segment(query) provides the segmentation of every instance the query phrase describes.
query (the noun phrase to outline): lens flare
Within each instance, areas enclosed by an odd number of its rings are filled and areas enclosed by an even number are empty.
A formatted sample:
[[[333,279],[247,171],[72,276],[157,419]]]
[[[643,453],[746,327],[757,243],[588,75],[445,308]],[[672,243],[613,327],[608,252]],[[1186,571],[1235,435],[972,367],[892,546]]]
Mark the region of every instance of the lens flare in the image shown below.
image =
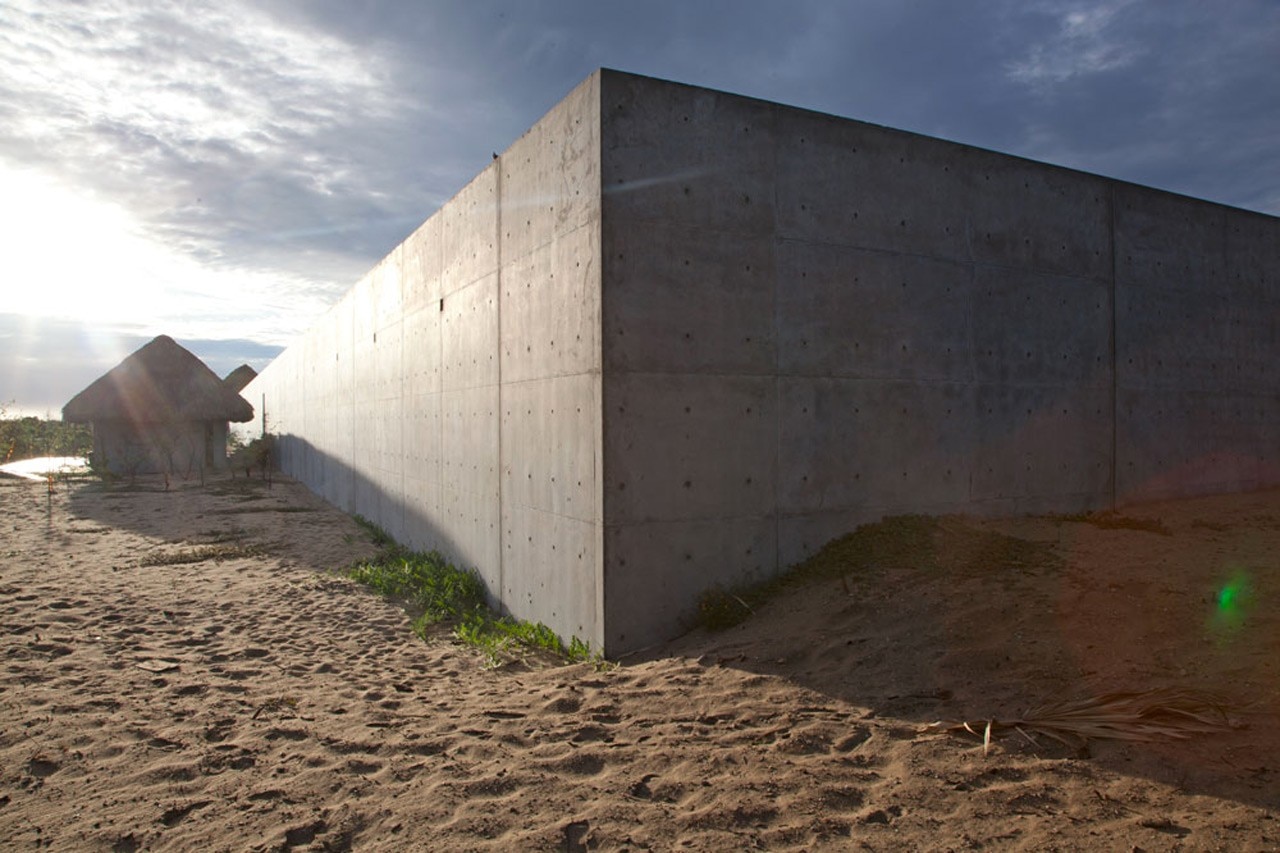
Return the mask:
[[[1218,588],[1214,601],[1214,607],[1209,620],[1209,631],[1221,642],[1230,640],[1241,631],[1253,606],[1255,598],[1252,583],[1247,573],[1242,570],[1237,570]]]

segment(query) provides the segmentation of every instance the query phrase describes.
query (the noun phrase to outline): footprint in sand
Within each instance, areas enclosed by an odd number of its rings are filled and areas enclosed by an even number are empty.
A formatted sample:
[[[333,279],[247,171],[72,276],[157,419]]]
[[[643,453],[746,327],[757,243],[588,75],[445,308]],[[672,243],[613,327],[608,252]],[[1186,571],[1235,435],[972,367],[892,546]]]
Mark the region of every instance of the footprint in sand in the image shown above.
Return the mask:
[[[582,702],[581,698],[573,695],[569,695],[556,698],[544,706],[543,710],[550,713],[563,714],[568,714],[577,712],[581,706]]]
[[[584,751],[575,753],[565,758],[555,761],[546,763],[543,767],[556,773],[578,776],[589,776],[596,775],[603,771],[606,763],[603,757],[594,753]]]
[[[111,849],[112,853],[135,853],[142,848],[142,842],[137,839],[133,833],[130,833],[117,839],[114,843]]]
[[[320,834],[328,828],[323,819],[309,824],[289,829],[285,831],[284,847],[286,850],[295,847],[312,844]]]
[[[349,759],[346,764],[347,769],[356,774],[365,775],[373,774],[381,771],[384,767],[384,763],[373,761],[366,761],[358,759]]]
[[[868,813],[861,818],[861,823],[869,825],[879,824],[886,825],[891,824],[905,812],[900,805],[891,805],[883,809],[876,809]]]
[[[160,817],[160,822],[166,827],[172,827],[178,824],[194,811],[195,811],[211,804],[211,801],[199,801],[183,805],[172,807],[166,810]]]
[[[846,786],[824,788],[821,792],[820,799],[825,810],[836,812],[852,812],[862,807],[866,799],[866,793],[858,788]]]
[[[49,777],[60,769],[60,764],[42,756],[37,756],[30,759],[27,764],[26,770],[29,775],[37,779],[43,779]]]
[[[573,743],[581,743],[600,742],[609,743],[614,740],[613,735],[607,730],[599,726],[589,725],[579,727],[569,739]]]
[[[202,735],[206,741],[212,743],[219,743],[227,739],[235,725],[235,721],[229,718],[225,718],[213,722],[206,726]]]
[[[832,743],[830,737],[823,733],[808,731],[796,731],[782,737],[775,745],[775,749],[781,753],[794,756],[824,754],[830,751]]]
[[[213,753],[205,757],[201,764],[201,770],[206,775],[216,775],[229,770],[239,771],[254,767],[257,762],[256,755],[251,750],[231,744],[220,744],[213,748]]]

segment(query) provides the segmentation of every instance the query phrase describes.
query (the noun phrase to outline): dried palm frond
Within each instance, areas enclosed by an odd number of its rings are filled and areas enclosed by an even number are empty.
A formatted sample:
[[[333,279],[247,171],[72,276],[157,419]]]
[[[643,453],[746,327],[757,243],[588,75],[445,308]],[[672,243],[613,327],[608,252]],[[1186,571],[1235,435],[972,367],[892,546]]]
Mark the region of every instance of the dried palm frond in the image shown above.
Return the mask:
[[[990,719],[983,721],[938,721],[929,726],[930,731],[965,732],[983,738],[984,755],[989,749],[993,735],[1016,732],[1035,744],[1034,735],[1039,734],[1072,747],[1080,747],[1090,739],[1108,739],[1134,741],[1180,740],[1199,734],[1228,731],[1242,726],[1228,715],[1225,702],[1212,694],[1172,688],[1161,688],[1140,692],[1112,692],[1089,698],[1045,703],[1029,710],[1015,719]]]

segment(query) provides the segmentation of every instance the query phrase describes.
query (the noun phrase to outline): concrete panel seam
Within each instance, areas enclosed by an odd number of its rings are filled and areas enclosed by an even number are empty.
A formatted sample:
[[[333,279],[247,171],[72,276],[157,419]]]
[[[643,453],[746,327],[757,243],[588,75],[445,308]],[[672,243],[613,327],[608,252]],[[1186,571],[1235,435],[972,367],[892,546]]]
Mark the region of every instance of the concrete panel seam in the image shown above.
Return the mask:
[[[773,364],[775,379],[773,392],[775,401],[773,431],[775,437],[774,448],[773,507],[782,506],[783,498],[782,486],[783,436],[782,409],[782,348],[779,344],[782,332],[781,315],[782,310],[780,281],[782,272],[777,261],[781,239],[778,220],[778,211],[780,207],[779,187],[781,183],[777,178],[779,173],[778,162],[779,146],[775,135],[772,147],[773,197],[772,201],[774,245],[772,330],[774,343],[773,352]],[[782,521],[780,513],[774,511],[774,550],[773,563],[775,568],[782,565]],[[774,121],[776,129],[777,119],[775,115]]]
[[[498,588],[494,593],[496,600],[501,601],[505,588],[505,526],[502,522],[504,499],[504,478],[501,473],[504,466],[503,431],[501,427],[501,413],[504,405],[502,379],[503,364],[502,351],[503,259],[503,173],[501,155],[497,156],[495,165],[495,254],[497,261],[495,275],[496,355],[497,409],[494,415],[498,419],[497,440],[497,465],[496,490],[498,523],[497,528],[497,572]]]
[[[604,197],[604,138],[602,117],[604,112],[604,72],[597,70],[596,75],[595,102],[595,131],[596,185],[593,189],[599,201],[594,236],[594,257],[598,258],[596,314],[593,320],[596,329],[595,346],[596,385],[598,391],[595,421],[594,451],[592,455],[592,476],[598,485],[594,490],[595,507],[596,557],[593,568],[596,583],[595,616],[602,648],[605,640],[606,581],[604,568],[607,564],[606,539],[604,534],[605,498],[604,446],[607,384],[604,380],[605,349],[604,336],[606,261],[604,254],[605,212]]]
[[[1051,276],[1058,278],[1105,284],[1110,278],[1076,274],[1051,268],[1012,264],[1003,264],[990,261],[956,257],[951,255],[911,252],[849,242],[835,242],[824,240],[778,236],[775,240],[776,245],[813,246],[830,249],[857,251],[887,257],[920,260],[949,264],[959,267],[970,267]]]
[[[972,295],[977,285],[977,265],[971,263],[968,268],[969,275],[968,282],[970,297],[966,302],[965,328],[967,332],[968,362],[969,377],[975,377],[979,376],[978,361],[978,350],[974,319],[973,299]],[[971,502],[975,493],[974,480],[975,473],[971,466],[967,476],[966,496]],[[966,217],[966,249],[972,258],[971,227],[968,217]]]
[[[1108,189],[1108,212],[1110,227],[1111,269],[1110,294],[1110,344],[1111,410],[1110,415],[1111,437],[1111,510],[1117,506],[1119,461],[1118,456],[1118,419],[1119,413],[1118,396],[1117,343],[1117,289],[1118,285],[1117,266],[1117,251],[1115,185],[1111,184]]]

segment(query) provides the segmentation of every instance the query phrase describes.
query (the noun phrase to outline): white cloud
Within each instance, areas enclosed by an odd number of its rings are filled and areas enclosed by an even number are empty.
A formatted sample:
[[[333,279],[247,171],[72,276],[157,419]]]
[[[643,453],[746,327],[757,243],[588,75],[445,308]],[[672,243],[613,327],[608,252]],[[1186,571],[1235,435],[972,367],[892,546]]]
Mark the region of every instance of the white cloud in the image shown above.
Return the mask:
[[[16,0],[16,15],[0,33],[6,78],[4,103],[23,107],[23,129],[34,141],[74,153],[87,134],[109,155],[117,143],[103,128],[128,128],[132,135],[165,146],[222,143],[249,154],[294,157],[307,138],[358,119],[385,116],[394,105],[385,82],[388,72],[382,62],[327,34],[285,27],[245,3],[202,4],[114,2],[76,3]]]
[[[231,243],[254,249],[262,234],[327,226],[335,213],[377,207],[380,188],[370,186],[357,158],[370,152],[359,143],[417,107],[404,105],[388,62],[337,37],[296,22],[282,23],[246,3],[186,4],[171,1],[70,3],[59,0],[15,0],[0,27],[0,161],[58,176],[62,182],[118,200],[159,238],[207,258],[220,258]]]
[[[6,249],[0,263],[6,285],[5,310],[13,313],[94,322],[106,328],[129,327],[133,332],[160,333],[190,337],[220,337],[232,326],[236,335],[279,344],[303,330],[307,319],[321,313],[333,294],[309,280],[272,271],[204,266],[188,255],[151,240],[133,216],[117,204],[88,198],[39,174],[0,166],[0,233],[6,234]]]
[[[1115,35],[1113,25],[1116,18],[1134,0],[1113,0],[1109,2],[1052,4],[1034,7],[1047,12],[1057,19],[1057,31],[1049,38],[1032,45],[1024,57],[1009,63],[1006,68],[1008,76],[1015,81],[1039,86],[1063,83],[1077,77],[1121,69],[1133,63],[1143,52],[1141,47]]]
[[[247,3],[191,4],[177,2],[12,0],[0,10],[0,231],[6,235],[6,251],[0,255],[0,280],[6,283],[6,311],[113,324],[145,319],[146,330],[195,337],[245,336],[277,343],[299,331],[367,267],[370,259],[359,253],[289,241],[289,236],[335,231],[334,210],[357,220],[378,202],[379,190],[363,187],[347,141],[365,127],[393,119],[403,110],[388,64],[345,41],[297,22],[281,23]]]

